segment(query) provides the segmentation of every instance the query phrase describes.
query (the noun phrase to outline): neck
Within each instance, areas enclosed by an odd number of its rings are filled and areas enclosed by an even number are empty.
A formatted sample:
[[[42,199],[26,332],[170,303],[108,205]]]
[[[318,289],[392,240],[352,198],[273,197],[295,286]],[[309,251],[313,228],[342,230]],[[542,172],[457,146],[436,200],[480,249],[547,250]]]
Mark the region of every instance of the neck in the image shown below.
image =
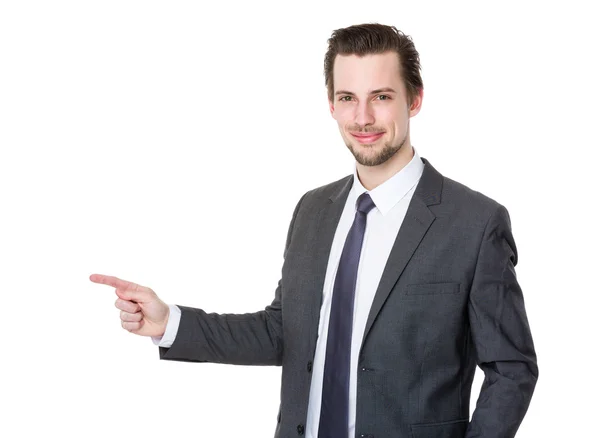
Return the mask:
[[[372,190],[390,178],[405,167],[410,162],[414,156],[414,151],[408,139],[402,147],[395,155],[385,162],[377,166],[364,166],[357,162],[356,164],[358,177],[361,183],[368,191]]]

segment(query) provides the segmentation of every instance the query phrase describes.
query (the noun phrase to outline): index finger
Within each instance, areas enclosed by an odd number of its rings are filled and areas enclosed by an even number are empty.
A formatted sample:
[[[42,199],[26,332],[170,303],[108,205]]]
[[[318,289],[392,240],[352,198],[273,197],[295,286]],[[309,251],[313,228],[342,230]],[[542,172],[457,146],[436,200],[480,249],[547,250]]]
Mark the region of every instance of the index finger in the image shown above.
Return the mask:
[[[148,288],[135,283],[123,280],[113,276],[109,276],[98,274],[93,274],[89,277],[91,281],[96,283],[109,285],[116,288],[116,292],[118,296],[127,300],[142,301],[148,297],[148,292],[153,292]]]
[[[123,289],[127,289],[132,283],[125,281],[113,276],[109,276],[100,274],[92,274],[89,278],[91,281],[100,284],[105,284],[116,288]]]

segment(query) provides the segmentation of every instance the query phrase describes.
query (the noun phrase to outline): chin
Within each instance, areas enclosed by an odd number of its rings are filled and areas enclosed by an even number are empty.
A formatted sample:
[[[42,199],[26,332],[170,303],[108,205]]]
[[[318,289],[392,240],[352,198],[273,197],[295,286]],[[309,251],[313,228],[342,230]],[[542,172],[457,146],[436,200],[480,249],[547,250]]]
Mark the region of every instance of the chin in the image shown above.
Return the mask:
[[[364,166],[371,167],[380,165],[387,161],[390,157],[383,157],[381,151],[372,151],[372,153],[361,151],[357,151],[353,148],[352,153],[356,161],[360,164]],[[369,151],[373,149],[372,147],[369,147]],[[366,145],[360,145],[364,147]]]
[[[347,146],[353,155],[356,161],[363,166],[372,167],[381,165],[387,162],[401,150],[405,142],[394,148],[391,147],[384,142],[383,138],[375,143],[367,144],[362,144],[358,142],[353,142],[347,143]]]

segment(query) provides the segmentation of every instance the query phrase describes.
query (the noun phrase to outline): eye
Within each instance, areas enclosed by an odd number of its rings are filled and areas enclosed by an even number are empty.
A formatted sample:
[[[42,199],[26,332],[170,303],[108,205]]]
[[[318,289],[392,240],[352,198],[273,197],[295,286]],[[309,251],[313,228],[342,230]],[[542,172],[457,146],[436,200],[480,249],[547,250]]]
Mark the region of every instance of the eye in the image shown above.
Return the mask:
[[[382,100],[387,100],[391,99],[391,97],[387,95],[379,95],[376,97],[381,98],[386,98],[384,99],[379,99]]]
[[[346,98],[351,99],[351,96],[343,96],[338,100],[340,101],[344,101],[346,102],[350,100],[346,100]]]

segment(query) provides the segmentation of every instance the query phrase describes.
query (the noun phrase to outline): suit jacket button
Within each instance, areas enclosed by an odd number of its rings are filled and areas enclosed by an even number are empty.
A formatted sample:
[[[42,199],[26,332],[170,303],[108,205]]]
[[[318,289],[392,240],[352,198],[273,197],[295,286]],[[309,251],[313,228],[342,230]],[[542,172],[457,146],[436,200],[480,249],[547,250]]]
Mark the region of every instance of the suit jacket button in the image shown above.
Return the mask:
[[[307,364],[307,370],[309,373],[312,372],[313,362],[311,361],[310,360]]]
[[[301,424],[297,426],[297,431],[299,435],[303,435],[304,433],[304,426]]]

